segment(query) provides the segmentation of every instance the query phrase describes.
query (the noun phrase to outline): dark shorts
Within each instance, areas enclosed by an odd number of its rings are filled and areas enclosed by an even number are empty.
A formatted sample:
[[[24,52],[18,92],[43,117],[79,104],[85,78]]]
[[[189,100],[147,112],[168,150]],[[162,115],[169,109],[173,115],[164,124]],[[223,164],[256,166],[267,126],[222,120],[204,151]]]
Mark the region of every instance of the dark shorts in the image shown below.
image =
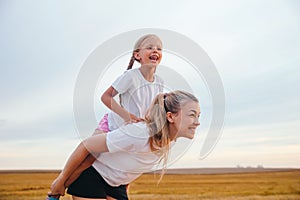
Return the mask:
[[[67,191],[68,194],[80,197],[89,198],[106,198],[106,196],[109,196],[119,200],[128,200],[128,198],[126,190],[126,185],[122,185],[117,187],[110,186],[95,169],[91,166],[81,173],[81,174],[77,180],[72,183],[69,187]]]

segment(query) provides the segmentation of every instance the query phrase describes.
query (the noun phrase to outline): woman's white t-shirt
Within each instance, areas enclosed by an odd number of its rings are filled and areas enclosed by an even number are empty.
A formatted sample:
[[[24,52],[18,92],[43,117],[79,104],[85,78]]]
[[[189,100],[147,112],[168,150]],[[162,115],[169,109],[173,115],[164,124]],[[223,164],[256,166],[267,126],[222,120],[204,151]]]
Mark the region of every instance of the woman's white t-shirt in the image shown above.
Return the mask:
[[[158,163],[160,159],[160,155],[151,151],[148,141],[149,135],[149,130],[147,126],[144,122],[129,124],[111,132],[106,135],[106,141],[109,152],[101,153],[97,159],[94,163],[93,166],[101,175],[108,184],[112,186],[117,186],[127,184],[131,182],[137,178],[143,173],[151,171],[157,169]]]
[[[144,118],[145,114],[147,110],[150,106],[152,101],[156,96],[158,94],[163,92],[163,81],[158,75],[154,74],[154,81],[152,82],[147,81],[143,76],[141,72],[138,68],[133,68],[135,69],[128,70],[114,81],[111,86],[119,93],[120,101],[121,106],[131,113],[140,118]],[[114,130],[125,124],[124,123],[124,120],[117,114],[113,112],[108,113],[108,124],[110,130]]]

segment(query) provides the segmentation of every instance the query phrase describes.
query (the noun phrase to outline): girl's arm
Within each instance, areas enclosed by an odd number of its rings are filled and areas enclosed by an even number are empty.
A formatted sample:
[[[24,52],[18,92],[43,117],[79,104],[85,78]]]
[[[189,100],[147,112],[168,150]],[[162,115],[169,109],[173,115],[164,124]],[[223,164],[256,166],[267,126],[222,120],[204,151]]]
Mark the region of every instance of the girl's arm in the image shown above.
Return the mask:
[[[92,155],[89,154],[96,154],[104,152],[108,152],[108,149],[106,143],[106,134],[99,134],[90,137],[81,142],[71,155],[68,160],[64,168],[56,180],[55,179],[51,186],[51,191],[48,193],[51,195],[64,195],[65,189],[67,185],[74,181],[74,175],[76,179],[77,178],[83,170],[87,168],[88,167],[86,163],[83,162],[87,160],[89,164],[92,158],[93,159],[94,159]]]
[[[142,121],[142,119],[137,117],[129,112],[118,104],[114,99],[114,98],[118,93],[111,85],[103,94],[101,98],[102,102],[111,110],[116,113],[121,117],[123,118],[125,122],[137,122]]]

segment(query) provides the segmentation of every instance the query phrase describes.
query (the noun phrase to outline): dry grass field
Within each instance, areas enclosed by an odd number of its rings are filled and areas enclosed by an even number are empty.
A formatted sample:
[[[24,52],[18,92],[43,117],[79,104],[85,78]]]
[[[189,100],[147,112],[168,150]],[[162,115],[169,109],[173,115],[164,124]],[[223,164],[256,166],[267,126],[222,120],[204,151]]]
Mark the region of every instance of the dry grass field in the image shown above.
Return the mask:
[[[187,200],[198,199],[209,200],[207,199],[220,200],[296,200],[300,200],[300,170],[290,170],[292,171],[270,172],[244,173],[226,174],[187,174],[183,175],[175,174],[166,174],[158,186],[157,181],[160,175],[146,174],[130,184],[130,200],[173,200],[182,199]],[[34,172],[29,173],[27,172],[18,173],[12,172],[2,172],[0,175],[0,200],[44,200],[49,187],[53,179],[57,176],[58,172]],[[67,200],[72,199],[68,194],[60,199]]]

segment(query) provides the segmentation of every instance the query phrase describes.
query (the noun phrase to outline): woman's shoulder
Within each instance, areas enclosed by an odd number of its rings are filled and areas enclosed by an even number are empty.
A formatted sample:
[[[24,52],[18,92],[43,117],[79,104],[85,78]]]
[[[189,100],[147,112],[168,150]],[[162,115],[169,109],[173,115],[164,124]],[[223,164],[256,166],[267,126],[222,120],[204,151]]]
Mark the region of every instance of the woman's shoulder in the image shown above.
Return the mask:
[[[138,122],[140,123],[135,123],[129,124],[122,126],[115,130],[107,134],[107,145],[110,152],[115,152],[120,150],[133,151],[140,151],[143,149],[147,151],[149,147],[148,142],[149,134],[149,130],[147,126],[144,122]]]
[[[147,124],[144,122],[139,122],[137,123],[132,123],[125,125],[121,127],[120,128],[122,132],[130,137],[137,139],[148,139],[149,137],[149,130]]]

